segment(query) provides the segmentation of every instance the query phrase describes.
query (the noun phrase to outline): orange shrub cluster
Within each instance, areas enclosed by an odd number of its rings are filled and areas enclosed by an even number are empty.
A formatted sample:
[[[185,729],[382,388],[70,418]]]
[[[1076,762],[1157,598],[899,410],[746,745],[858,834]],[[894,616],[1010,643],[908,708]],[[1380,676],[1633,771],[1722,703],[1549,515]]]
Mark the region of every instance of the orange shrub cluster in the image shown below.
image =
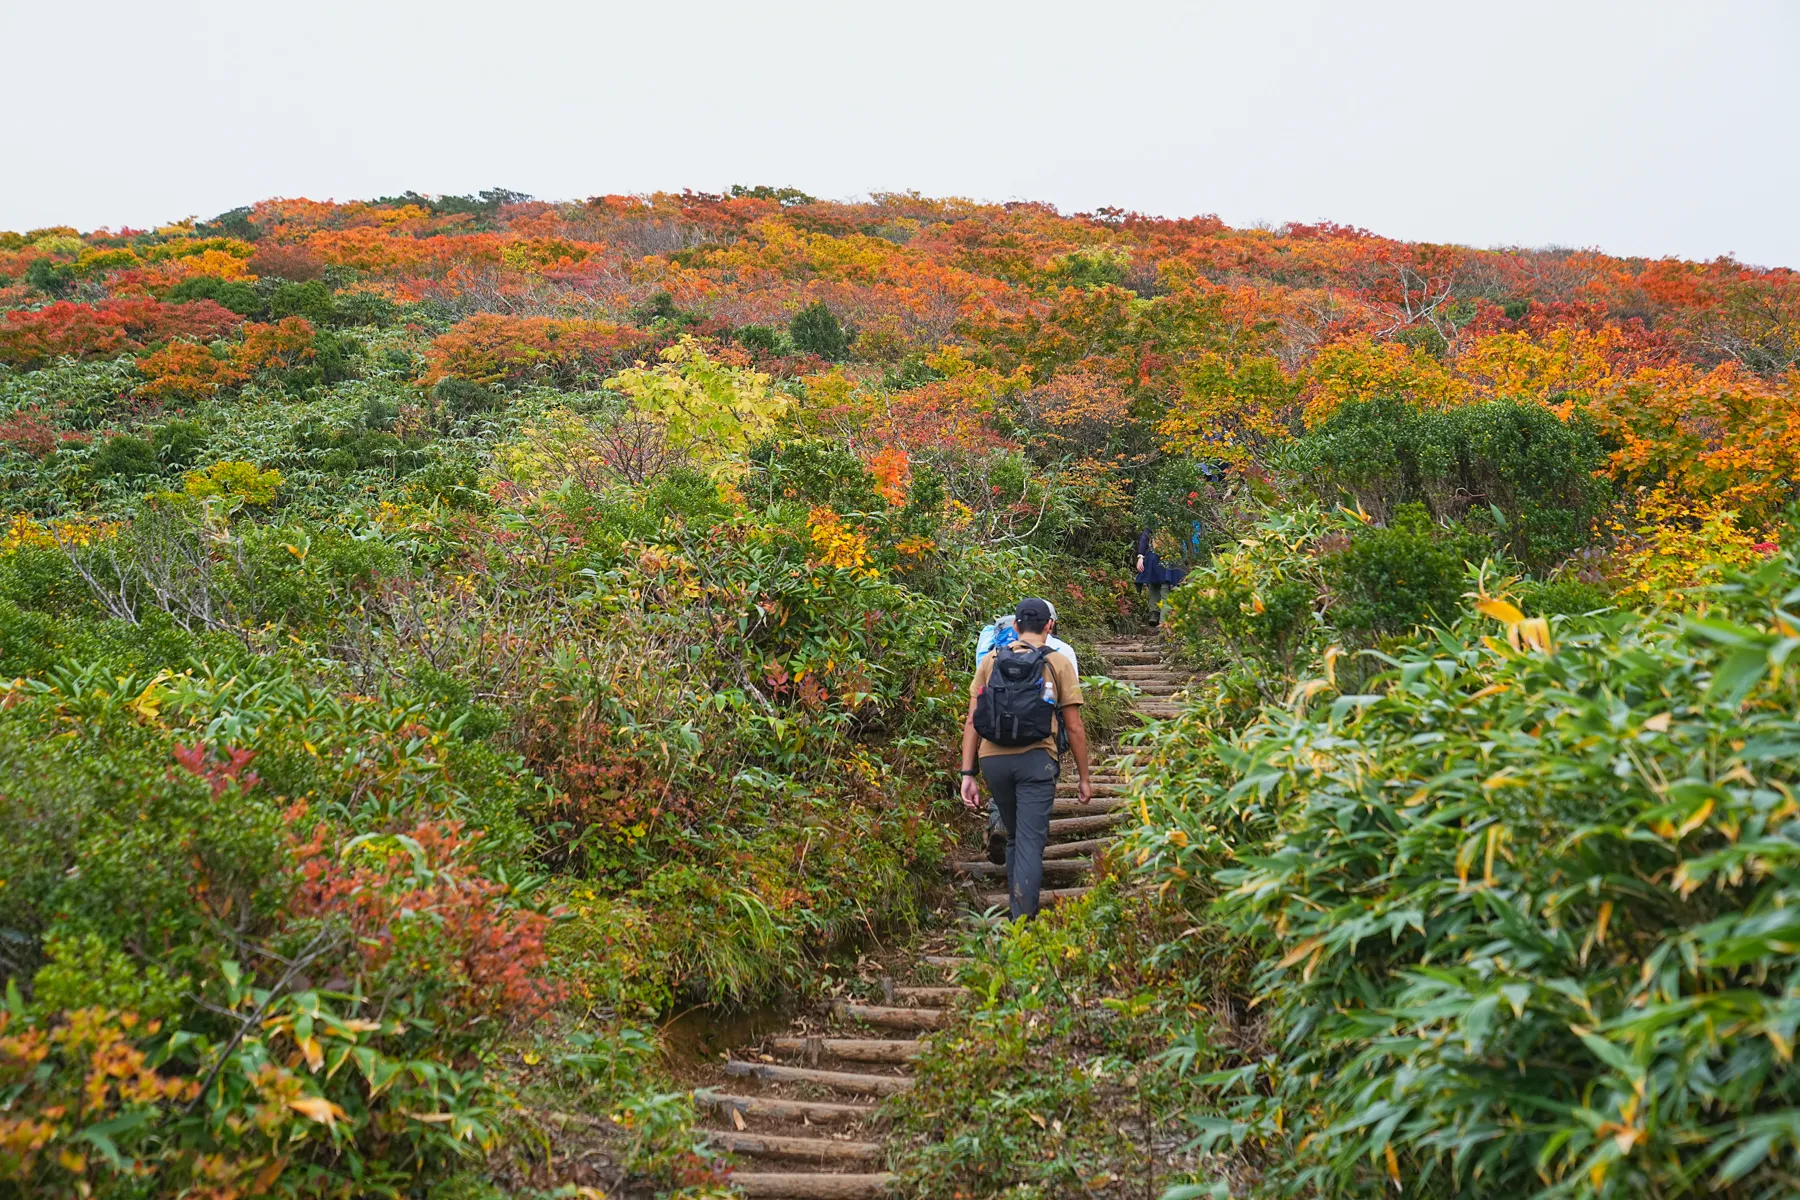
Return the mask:
[[[91,305],[60,301],[36,310],[13,309],[0,315],[0,363],[23,368],[37,367],[57,357],[93,358],[117,355],[176,337],[207,339],[217,337],[237,326],[242,318],[208,299],[174,306],[154,299],[120,298]]]

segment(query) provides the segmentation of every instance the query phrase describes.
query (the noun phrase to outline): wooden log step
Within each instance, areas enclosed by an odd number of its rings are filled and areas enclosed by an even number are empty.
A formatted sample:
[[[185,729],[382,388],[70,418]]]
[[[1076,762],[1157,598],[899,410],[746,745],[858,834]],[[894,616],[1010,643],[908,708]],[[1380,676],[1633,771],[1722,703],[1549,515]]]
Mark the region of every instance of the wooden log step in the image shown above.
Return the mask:
[[[897,985],[891,990],[895,999],[922,1001],[947,1002],[968,994],[970,989],[959,986],[929,986]]]
[[[1047,907],[1065,900],[1072,900],[1086,894],[1091,889],[1087,887],[1061,889],[1041,889],[1040,894],[1040,907]],[[1006,910],[1010,905],[1008,894],[1001,892],[982,895],[982,900],[987,908],[998,907]]]
[[[1006,867],[985,861],[953,863],[956,871],[964,875],[1005,878]],[[1045,872],[1090,871],[1093,866],[1092,860],[1085,858],[1054,858],[1045,857],[1042,864]]]
[[[1093,781],[1092,794],[1095,798],[1109,798],[1122,796],[1126,794],[1129,786],[1123,781],[1105,782]],[[1078,779],[1058,780],[1055,791],[1058,796],[1067,795],[1077,795]]]
[[[777,1037],[772,1040],[772,1046],[776,1053],[797,1054],[815,1062],[822,1055],[853,1061],[904,1063],[918,1058],[922,1050],[922,1043],[915,1039],[879,1039],[808,1037]]]
[[[1145,665],[1161,663],[1162,657],[1159,652],[1151,650],[1120,650],[1101,653],[1101,657],[1106,661],[1109,667],[1118,667],[1141,664]]]
[[[838,1091],[857,1094],[891,1095],[912,1088],[912,1080],[905,1077],[834,1071],[772,1064],[754,1063],[737,1060],[729,1060],[721,1064],[727,1074],[758,1079],[767,1082],[811,1083]]]
[[[1110,838],[1052,844],[1046,847],[1044,854],[1046,866],[1054,859],[1071,858],[1097,854],[1114,841]]]
[[[817,1138],[781,1136],[750,1132],[703,1130],[704,1138],[714,1146],[734,1153],[760,1157],[787,1158],[826,1164],[877,1162],[881,1160],[886,1148],[878,1143]]]
[[[1071,794],[1067,797],[1059,796],[1054,799],[1051,812],[1052,816],[1091,815],[1108,812],[1125,807],[1126,801],[1120,797],[1097,797],[1084,804]]]
[[[739,1171],[732,1173],[729,1184],[749,1197],[776,1200],[871,1200],[887,1195],[895,1177],[888,1173],[868,1174],[747,1173]]]
[[[828,1124],[843,1121],[858,1121],[872,1117],[878,1110],[872,1105],[831,1102],[791,1100],[777,1097],[743,1095],[719,1092],[713,1089],[703,1088],[693,1092],[695,1103],[729,1113],[734,1110],[746,1115],[783,1120],[804,1120],[819,1124]]]
[[[929,1030],[939,1028],[943,1020],[943,1011],[936,1009],[881,1006],[839,1001],[833,1007],[834,1016],[841,1021],[857,1021],[888,1028],[911,1030]]]
[[[1051,820],[1048,824],[1049,833],[1053,837],[1072,833],[1093,831],[1112,827],[1131,819],[1131,814],[1127,811],[1117,811],[1091,816],[1082,816]]]
[[[969,965],[974,961],[971,957],[959,956],[935,955],[925,955],[919,960],[925,964],[945,968],[958,968]]]

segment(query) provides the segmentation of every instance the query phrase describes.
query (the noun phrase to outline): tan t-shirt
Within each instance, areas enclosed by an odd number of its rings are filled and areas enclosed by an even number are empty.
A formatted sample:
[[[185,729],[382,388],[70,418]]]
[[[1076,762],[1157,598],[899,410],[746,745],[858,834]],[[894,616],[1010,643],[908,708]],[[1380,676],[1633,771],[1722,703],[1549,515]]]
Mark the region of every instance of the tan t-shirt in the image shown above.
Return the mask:
[[[1079,679],[1069,659],[1061,653],[1051,653],[1045,661],[1045,678],[1052,685],[1058,714],[1051,736],[1039,742],[1022,746],[1000,746],[984,738],[980,743],[978,757],[1018,754],[1041,748],[1057,754],[1057,737],[1061,726],[1060,711],[1064,707],[1081,705],[1083,700]],[[1034,648],[1019,640],[986,655],[979,664],[971,685],[970,696],[973,700],[985,686],[994,668],[997,653],[1027,653]]]

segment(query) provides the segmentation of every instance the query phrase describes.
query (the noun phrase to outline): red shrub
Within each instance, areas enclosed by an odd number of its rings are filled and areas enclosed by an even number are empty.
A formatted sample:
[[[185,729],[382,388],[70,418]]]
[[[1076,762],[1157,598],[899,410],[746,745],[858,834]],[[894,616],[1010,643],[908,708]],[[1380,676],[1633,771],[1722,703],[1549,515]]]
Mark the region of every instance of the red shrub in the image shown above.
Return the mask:
[[[248,261],[249,270],[259,276],[269,276],[292,281],[307,281],[319,278],[324,273],[324,264],[303,247],[265,242],[259,244]]]
[[[301,883],[290,905],[297,916],[342,918],[350,925],[363,970],[377,973],[394,961],[426,963],[430,979],[446,987],[445,1005],[468,1018],[527,1019],[541,1014],[561,998],[561,986],[541,975],[548,956],[543,942],[552,918],[509,905],[507,887],[478,876],[466,858],[480,832],[465,838],[460,821],[427,822],[406,833],[397,847],[371,847],[348,858],[329,843],[334,830],[322,822],[312,842],[296,847]]]
[[[209,299],[174,305],[147,298],[120,298],[91,305],[60,301],[35,311],[9,310],[0,321],[0,362],[31,369],[62,355],[83,358],[114,356],[178,336],[205,341],[234,328],[242,319]]]
[[[12,413],[0,422],[0,443],[35,458],[46,457],[66,442],[86,442],[86,435],[58,430],[42,418],[36,405]]]

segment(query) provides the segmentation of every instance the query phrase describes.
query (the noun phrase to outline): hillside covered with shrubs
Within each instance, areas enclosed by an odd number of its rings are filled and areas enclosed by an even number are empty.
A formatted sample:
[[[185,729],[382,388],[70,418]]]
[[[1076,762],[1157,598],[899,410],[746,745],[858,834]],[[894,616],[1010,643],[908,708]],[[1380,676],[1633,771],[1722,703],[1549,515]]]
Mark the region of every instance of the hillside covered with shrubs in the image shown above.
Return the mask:
[[[831,956],[923,924],[955,830],[951,766],[977,627],[1027,592],[1050,596],[1076,645],[1149,621],[1129,568],[1140,530],[1190,573],[1167,607],[1163,643],[1201,675],[1184,716],[1134,732],[1139,823],[1091,898],[1000,945],[1005,970],[897,1117],[945,1136],[899,1166],[918,1195],[1123,1195],[1104,1079],[1129,1057],[1134,1102],[1189,1148],[1156,1170],[1178,1193],[1512,1195],[1790,1195],[1800,1174],[1794,858],[1800,627],[1800,275],[1742,264],[1404,243],[1333,224],[1271,228],[893,194],[835,204],[784,187],[546,202],[505,191],[336,203],[278,199],[153,230],[0,232],[0,1196],[568,1196],[546,1113],[606,1118],[614,1185],[699,1197],[728,1185],[659,1067],[650,1024],[693,1004],[750,1005],[815,989]],[[1044,1080],[1042,1104],[1001,1104],[1016,1077],[972,1077],[984,1055],[1026,1070],[1033,1048],[1094,1069]],[[1085,1027],[1062,985],[1110,995],[1120,1021]],[[1041,1105],[1067,1101],[1049,1156]]]

